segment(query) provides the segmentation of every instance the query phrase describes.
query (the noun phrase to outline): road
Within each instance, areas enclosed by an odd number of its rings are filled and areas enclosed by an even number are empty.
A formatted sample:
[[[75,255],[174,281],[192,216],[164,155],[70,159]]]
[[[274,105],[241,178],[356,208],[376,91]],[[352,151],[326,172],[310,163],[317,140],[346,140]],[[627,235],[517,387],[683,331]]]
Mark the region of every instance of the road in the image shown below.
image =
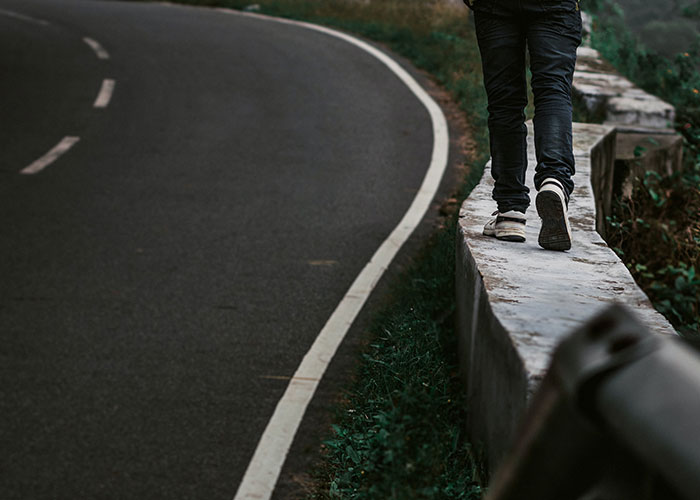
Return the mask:
[[[234,495],[271,413],[304,354],[354,279],[409,206],[430,163],[433,137],[428,113],[414,95],[377,60],[340,39],[296,27],[202,9],[155,4],[78,0],[0,0],[0,415],[0,495],[3,499],[96,498],[187,498],[230,499]],[[45,156],[61,143],[64,149],[51,157]]]

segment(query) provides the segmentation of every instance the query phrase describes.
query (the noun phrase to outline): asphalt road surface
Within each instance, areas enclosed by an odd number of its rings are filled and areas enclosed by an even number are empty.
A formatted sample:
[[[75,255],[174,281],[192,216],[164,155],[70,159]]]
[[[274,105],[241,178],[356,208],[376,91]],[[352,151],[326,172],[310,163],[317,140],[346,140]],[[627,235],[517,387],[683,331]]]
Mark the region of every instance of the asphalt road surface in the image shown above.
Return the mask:
[[[430,163],[432,128],[426,110],[405,86],[372,57],[345,42],[304,29],[202,9],[153,4],[78,0],[0,0],[0,499],[164,498],[231,499],[274,407],[303,356],[356,275],[405,213]],[[32,165],[34,175],[19,173]]]

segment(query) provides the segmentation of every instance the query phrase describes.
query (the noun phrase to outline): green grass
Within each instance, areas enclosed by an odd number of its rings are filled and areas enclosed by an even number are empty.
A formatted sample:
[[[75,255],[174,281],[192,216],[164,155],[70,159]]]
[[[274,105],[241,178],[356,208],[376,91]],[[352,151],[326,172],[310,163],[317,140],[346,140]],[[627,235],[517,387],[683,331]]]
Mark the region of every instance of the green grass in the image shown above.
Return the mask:
[[[453,216],[446,226],[434,235],[420,259],[392,287],[393,302],[376,316],[370,330],[372,340],[363,358],[356,381],[346,395],[346,401],[338,411],[334,433],[325,443],[325,462],[317,476],[317,489],[312,498],[402,499],[415,498],[446,498],[479,499],[482,494],[480,469],[463,434],[463,391],[457,379],[456,337],[453,330],[455,221]],[[465,188],[471,188],[478,182],[479,176],[472,173]]]
[[[463,435],[465,404],[457,376],[456,337],[453,326],[456,213],[451,213],[434,233],[413,265],[392,283],[389,303],[376,316],[368,333],[369,345],[362,358],[351,386],[347,389],[321,453],[321,460],[309,497],[314,498],[399,499],[432,498],[479,499],[482,495],[480,467]],[[260,0],[260,13],[318,23],[354,33],[385,45],[431,75],[449,93],[470,126],[471,139],[476,146],[469,155],[468,176],[455,195],[460,202],[479,180],[488,153],[486,123],[486,103],[477,44],[467,8],[446,7],[445,3],[420,0],[378,0],[368,3],[340,0]],[[182,0],[189,4],[243,8],[254,2],[231,0]]]

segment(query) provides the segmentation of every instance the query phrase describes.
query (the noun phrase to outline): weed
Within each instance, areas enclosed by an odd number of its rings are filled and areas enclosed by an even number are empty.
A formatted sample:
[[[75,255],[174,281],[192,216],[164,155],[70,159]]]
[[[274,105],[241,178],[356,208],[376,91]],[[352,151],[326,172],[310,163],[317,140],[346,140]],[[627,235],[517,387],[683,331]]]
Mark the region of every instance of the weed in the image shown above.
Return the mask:
[[[587,7],[596,15],[592,43],[610,63],[643,89],[668,101],[676,107],[677,121],[673,126],[683,135],[684,164],[681,171],[671,176],[662,176],[654,172],[647,172],[644,177],[636,180],[631,200],[618,200],[614,205],[614,214],[609,220],[608,242],[626,264],[639,284],[649,296],[655,306],[681,333],[691,337],[700,337],[700,286],[695,273],[700,266],[700,45],[696,40],[687,51],[670,60],[651,51],[632,35],[624,24],[624,17],[618,5],[613,0],[592,0]],[[645,152],[640,149],[635,151],[635,156],[640,156]]]
[[[695,272],[700,268],[700,191],[697,176],[700,169],[700,157],[695,165],[687,162],[684,170],[671,176],[662,176],[655,172],[647,172],[643,178],[636,180],[631,200],[617,200],[614,206],[614,215],[608,219],[609,228],[608,241],[625,263],[636,280],[649,296],[655,307],[683,334],[690,337],[700,337],[700,280]]]
[[[453,216],[446,228],[435,234],[419,260],[392,288],[393,302],[375,318],[370,331],[373,339],[369,349],[364,355],[358,378],[338,416],[333,437],[326,441],[326,467],[318,481],[329,486],[320,488],[316,498],[450,498],[481,499],[482,489],[478,481],[479,471],[462,431],[464,400],[457,378],[456,338],[453,331],[452,314],[455,308],[453,276],[445,271],[454,268],[454,250],[457,222]],[[468,187],[478,182],[478,175],[472,175]]]

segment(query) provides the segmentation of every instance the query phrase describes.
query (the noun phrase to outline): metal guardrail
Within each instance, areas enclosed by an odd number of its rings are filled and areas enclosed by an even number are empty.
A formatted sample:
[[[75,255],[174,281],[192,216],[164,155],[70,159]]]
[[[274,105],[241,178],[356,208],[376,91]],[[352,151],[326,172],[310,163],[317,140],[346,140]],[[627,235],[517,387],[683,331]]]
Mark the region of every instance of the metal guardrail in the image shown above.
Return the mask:
[[[515,445],[493,477],[486,500],[700,500],[700,355],[680,340],[652,334],[623,307],[613,306],[576,331],[557,347],[548,371],[523,422]]]

